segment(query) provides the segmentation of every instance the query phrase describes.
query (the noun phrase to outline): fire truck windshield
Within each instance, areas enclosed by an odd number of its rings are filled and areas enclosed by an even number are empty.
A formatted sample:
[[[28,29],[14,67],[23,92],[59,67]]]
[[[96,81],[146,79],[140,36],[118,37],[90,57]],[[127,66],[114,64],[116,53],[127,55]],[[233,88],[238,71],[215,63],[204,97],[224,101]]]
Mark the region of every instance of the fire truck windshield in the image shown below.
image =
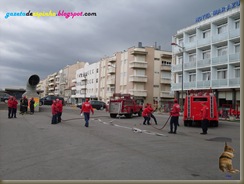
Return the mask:
[[[203,98],[195,97],[197,98],[193,98],[193,101],[207,101],[207,98]]]

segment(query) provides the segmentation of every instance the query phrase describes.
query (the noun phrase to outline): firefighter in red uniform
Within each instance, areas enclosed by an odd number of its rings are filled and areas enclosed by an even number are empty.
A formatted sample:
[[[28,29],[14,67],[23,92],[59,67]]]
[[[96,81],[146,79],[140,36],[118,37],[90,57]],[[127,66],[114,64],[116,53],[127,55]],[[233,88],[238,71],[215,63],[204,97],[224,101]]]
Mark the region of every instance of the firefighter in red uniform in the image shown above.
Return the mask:
[[[57,115],[57,123],[60,123],[61,121],[61,119],[63,108],[62,100],[56,99],[57,104],[56,104],[58,112]]]
[[[150,124],[150,117],[151,111],[150,107],[147,106],[149,105],[146,105],[142,113],[143,119],[144,117],[143,125],[146,125],[146,122],[149,126]]]
[[[174,104],[172,109],[170,113],[171,117],[170,124],[170,132],[167,133],[172,133],[176,134],[178,124],[180,123],[178,123],[180,112],[180,105],[178,103],[177,99],[174,99]],[[173,128],[174,126],[174,130],[173,132]]]
[[[9,96],[8,103],[8,118],[12,118],[13,102],[13,97],[11,96]]]
[[[56,105],[57,104],[56,100],[53,100],[52,107],[51,105],[52,115],[52,120],[51,124],[57,124],[57,117],[58,109]]]
[[[93,115],[94,113],[94,111],[91,104],[89,103],[89,99],[85,99],[87,100],[82,104],[81,113],[85,114],[84,115],[85,120],[86,124],[85,122],[85,127],[88,127],[89,125],[90,113],[91,111]]]
[[[209,126],[209,122],[208,118],[209,108],[207,107],[205,102],[202,103],[203,106],[201,110],[202,120],[201,122],[202,132],[201,134],[207,134],[208,126]]]
[[[16,116],[17,108],[18,100],[17,102],[16,97],[13,97],[12,108],[12,113],[11,117],[14,118],[18,118]]]

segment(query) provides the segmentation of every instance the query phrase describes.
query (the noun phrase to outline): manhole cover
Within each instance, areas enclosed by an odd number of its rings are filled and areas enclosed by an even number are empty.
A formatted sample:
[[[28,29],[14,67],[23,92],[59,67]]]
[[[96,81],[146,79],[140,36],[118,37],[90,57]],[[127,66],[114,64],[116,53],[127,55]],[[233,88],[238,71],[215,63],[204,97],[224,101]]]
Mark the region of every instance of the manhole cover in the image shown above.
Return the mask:
[[[208,141],[224,142],[232,142],[232,139],[227,137],[214,137],[216,138],[206,139]]]

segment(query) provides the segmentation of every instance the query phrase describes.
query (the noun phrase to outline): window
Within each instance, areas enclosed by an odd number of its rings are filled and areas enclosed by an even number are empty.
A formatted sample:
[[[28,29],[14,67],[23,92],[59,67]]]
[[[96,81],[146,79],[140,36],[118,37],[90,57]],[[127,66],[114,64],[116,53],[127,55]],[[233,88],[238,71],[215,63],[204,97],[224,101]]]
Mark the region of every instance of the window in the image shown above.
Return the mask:
[[[178,83],[182,83],[182,74],[179,74],[178,77]]]
[[[189,57],[189,62],[195,62],[196,60],[196,54],[194,53],[195,54],[190,54]]]
[[[234,45],[235,49],[235,53],[240,53],[240,43]]]
[[[227,77],[227,69],[218,69],[217,72],[217,79],[226,79]]]
[[[235,78],[240,78],[240,66],[236,66],[234,69],[234,74]]]
[[[147,75],[145,73],[145,70],[142,69],[142,70],[137,69],[139,70],[134,70],[134,74],[136,75],[143,76]],[[121,73],[123,77],[123,75],[126,76],[124,75],[126,74],[122,73]]]
[[[203,32],[203,39],[211,37],[210,36],[210,30],[207,30]]]
[[[196,81],[196,73],[190,73],[189,76],[189,82],[193,82]]]
[[[182,38],[178,40],[178,43],[181,47],[183,43],[183,39]]]
[[[222,48],[218,48],[218,56],[222,56],[227,55],[227,47],[220,47]]]
[[[171,62],[166,61],[162,61],[162,65],[170,66],[171,64]]]
[[[202,80],[205,81],[209,81],[211,79],[211,75],[210,71],[204,71],[206,72],[202,72]]]
[[[226,26],[227,28],[226,24],[224,25],[222,25],[217,28],[217,33],[220,34],[227,32],[226,31]]]
[[[204,50],[202,54],[203,58],[204,59],[209,59],[211,57],[211,53],[210,50],[206,50],[205,52]]]
[[[183,57],[181,56],[179,56],[177,62],[177,64],[182,64],[183,60]]]
[[[240,27],[240,20],[236,20],[238,21],[235,21],[235,29],[239,29]]]
[[[196,35],[193,35],[189,36],[189,41],[190,43],[195,41]]]

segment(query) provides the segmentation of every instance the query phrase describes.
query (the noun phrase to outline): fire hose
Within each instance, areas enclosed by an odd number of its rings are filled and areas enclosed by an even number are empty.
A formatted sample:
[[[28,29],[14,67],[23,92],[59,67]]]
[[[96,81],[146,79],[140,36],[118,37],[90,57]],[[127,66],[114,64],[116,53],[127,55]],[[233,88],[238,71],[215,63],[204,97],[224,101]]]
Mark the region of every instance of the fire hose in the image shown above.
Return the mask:
[[[163,126],[164,127],[158,128],[156,127],[151,124],[152,127],[156,129],[161,130],[164,128],[166,127],[164,126],[166,126],[168,122],[171,117],[171,115],[170,115],[166,122]]]

